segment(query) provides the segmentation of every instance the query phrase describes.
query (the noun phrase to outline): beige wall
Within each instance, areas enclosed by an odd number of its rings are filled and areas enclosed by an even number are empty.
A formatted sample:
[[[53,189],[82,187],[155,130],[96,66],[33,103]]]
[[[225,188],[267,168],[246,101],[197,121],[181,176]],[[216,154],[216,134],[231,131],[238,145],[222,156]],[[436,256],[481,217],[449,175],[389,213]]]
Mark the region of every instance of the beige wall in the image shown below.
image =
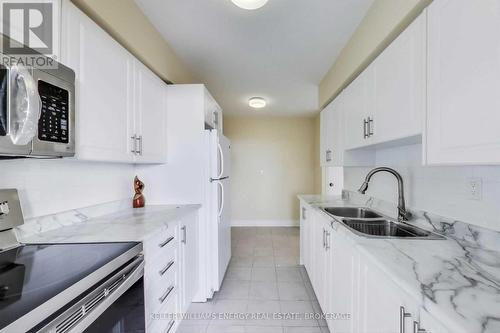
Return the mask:
[[[71,0],[76,5],[147,66],[163,79],[175,83],[195,83],[194,79],[172,49],[136,4],[134,0]]]
[[[319,91],[319,101],[322,108],[330,101],[361,72],[405,29],[432,0],[375,0],[368,12],[343,50],[320,84]]]
[[[314,168],[317,158],[315,151],[315,135],[316,129],[315,118],[287,117],[224,117],[224,134],[231,140],[232,154],[231,191],[231,206],[233,225],[268,225],[273,224],[284,225],[299,221],[299,204],[297,194],[314,192],[314,185],[315,179]]]

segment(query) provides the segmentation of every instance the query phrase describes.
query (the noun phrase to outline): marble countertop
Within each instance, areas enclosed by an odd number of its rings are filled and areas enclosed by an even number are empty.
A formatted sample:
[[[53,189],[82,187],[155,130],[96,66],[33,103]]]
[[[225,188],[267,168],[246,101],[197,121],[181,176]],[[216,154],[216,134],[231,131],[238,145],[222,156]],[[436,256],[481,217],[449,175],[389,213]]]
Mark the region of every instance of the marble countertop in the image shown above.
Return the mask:
[[[500,252],[496,246],[500,241],[500,233],[479,228],[457,221],[448,221],[444,218],[435,216],[425,212],[412,211],[414,217],[410,223],[441,234],[448,237],[444,240],[421,240],[379,239],[367,238],[354,234],[341,224],[337,222],[337,230],[349,236],[354,242],[359,250],[370,259],[422,307],[439,320],[452,332],[474,333],[479,332],[500,332]],[[352,205],[370,207],[389,216],[395,216],[395,211],[391,214],[391,205],[366,196],[356,195],[351,192],[348,199],[315,195],[301,195],[298,199],[328,216],[318,208],[325,205],[338,206]]]
[[[130,208],[128,202],[126,208],[119,204],[105,208],[96,206],[43,217],[29,221],[15,231],[21,243],[70,243],[103,242],[142,241],[150,237],[159,229],[199,209],[202,205],[153,205],[138,209]],[[99,212],[106,212],[99,216]]]

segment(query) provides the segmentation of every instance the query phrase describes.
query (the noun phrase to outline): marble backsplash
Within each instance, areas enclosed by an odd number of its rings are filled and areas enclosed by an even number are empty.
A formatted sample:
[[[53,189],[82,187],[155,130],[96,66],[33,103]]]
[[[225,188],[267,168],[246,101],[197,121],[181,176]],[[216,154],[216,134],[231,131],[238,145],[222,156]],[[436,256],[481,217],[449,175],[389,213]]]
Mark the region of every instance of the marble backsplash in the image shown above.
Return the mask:
[[[131,207],[131,202],[130,198],[125,200],[120,200],[87,207],[79,208],[48,215],[26,219],[23,225],[17,227],[16,231],[18,235],[22,234],[24,238],[31,235],[45,232],[55,230],[59,228],[86,222],[91,219],[116,212]]]

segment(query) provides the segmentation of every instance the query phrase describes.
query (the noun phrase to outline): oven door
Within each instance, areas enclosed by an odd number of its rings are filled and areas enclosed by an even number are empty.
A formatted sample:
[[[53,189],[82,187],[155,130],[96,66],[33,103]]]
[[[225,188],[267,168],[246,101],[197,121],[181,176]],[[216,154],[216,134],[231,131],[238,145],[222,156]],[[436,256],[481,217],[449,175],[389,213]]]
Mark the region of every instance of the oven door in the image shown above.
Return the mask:
[[[144,272],[144,257],[140,255],[116,271],[86,293],[70,303],[67,307],[61,310],[50,319],[48,324],[43,324],[41,329],[35,328],[33,332],[53,333],[51,332],[64,333],[97,332],[102,333],[111,332],[115,333],[128,332],[138,332],[145,331],[145,319],[143,278]]]
[[[121,296],[94,321],[85,331],[85,333],[136,333],[145,332],[145,319],[144,296],[144,283],[143,278],[141,278]]]
[[[30,154],[32,146],[30,142],[24,145],[14,144],[13,140],[11,136],[13,133],[13,111],[11,89],[12,89],[11,84],[12,77],[11,76],[11,70],[3,64],[0,64],[0,156],[26,156]],[[19,80],[23,80],[23,78],[19,76]]]

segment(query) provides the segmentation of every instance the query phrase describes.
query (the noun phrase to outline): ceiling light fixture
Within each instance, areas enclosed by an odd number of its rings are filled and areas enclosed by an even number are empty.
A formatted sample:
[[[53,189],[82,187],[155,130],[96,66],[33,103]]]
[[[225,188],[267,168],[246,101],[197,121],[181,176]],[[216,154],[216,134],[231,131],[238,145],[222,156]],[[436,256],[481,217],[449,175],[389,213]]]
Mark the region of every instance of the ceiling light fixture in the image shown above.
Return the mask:
[[[267,0],[231,0],[235,5],[241,8],[249,10],[254,10],[262,7],[269,1]]]
[[[258,109],[264,108],[267,104],[266,100],[264,98],[258,97],[254,97],[249,99],[249,103],[248,101],[250,107]]]

